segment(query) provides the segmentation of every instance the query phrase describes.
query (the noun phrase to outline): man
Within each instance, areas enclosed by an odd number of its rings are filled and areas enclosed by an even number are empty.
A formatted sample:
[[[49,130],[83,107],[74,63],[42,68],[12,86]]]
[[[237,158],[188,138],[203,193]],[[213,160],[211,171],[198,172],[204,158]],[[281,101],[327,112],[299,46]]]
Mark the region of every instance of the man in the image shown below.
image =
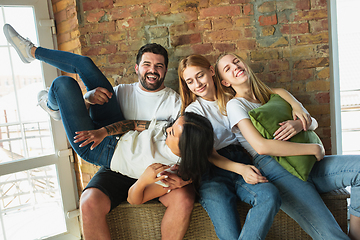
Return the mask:
[[[167,51],[161,46],[157,44],[147,44],[140,49],[137,56],[135,68],[138,78],[138,82],[133,84],[122,84],[114,88],[115,95],[125,118],[129,120],[150,120],[154,118],[161,120],[175,119],[179,115],[181,102],[177,93],[164,85],[164,79],[167,71],[168,59]],[[81,196],[80,205],[83,232],[85,240],[94,239],[110,239],[110,234],[106,219],[106,214],[122,202],[126,200],[130,186],[134,184],[136,180],[102,167],[93,177]],[[158,199],[167,207],[161,225],[162,239],[182,239],[188,227],[195,196],[192,186],[174,174],[168,173],[169,193]],[[35,47],[33,43],[19,35],[10,25],[6,24],[3,29],[7,39],[16,50],[23,62],[28,63],[36,59],[46,62],[68,72],[78,73],[83,80],[84,74],[70,64],[70,57],[74,60],[76,56],[70,53],[44,49]],[[97,110],[97,104],[103,104],[113,97],[109,90],[100,87],[85,94],[85,101],[89,106],[90,116]],[[51,106],[47,91],[41,91],[38,96],[39,104],[46,111],[56,120],[61,120],[60,112]],[[95,78],[91,73],[97,69],[89,58],[80,58],[85,60],[81,63],[76,62],[82,69]],[[63,69],[59,66],[60,58],[67,69]],[[108,125],[114,119],[107,119]]]
[[[157,44],[148,44],[139,49],[136,61],[135,69],[138,76],[138,82],[133,84],[120,84],[114,88],[116,96],[123,112],[125,119],[134,120],[150,120],[154,118],[158,120],[176,119],[180,111],[181,102],[177,93],[164,85],[164,81],[167,70],[168,60],[167,51],[161,46]],[[135,180],[114,172],[110,170],[102,168],[91,180],[81,196],[80,204],[80,208],[82,216],[84,237],[87,239],[109,239],[110,235],[105,216],[109,211],[117,206],[125,198],[116,196],[119,192],[126,193]],[[194,193],[191,186],[184,186],[186,183],[181,180],[177,175],[171,174],[168,179],[172,189],[169,193],[159,198],[160,202],[167,208],[164,215],[161,225],[162,239],[182,239],[185,234],[189,224],[194,201]],[[84,97],[88,104],[102,104],[108,101],[112,96],[106,89],[98,88],[96,90],[87,92]]]

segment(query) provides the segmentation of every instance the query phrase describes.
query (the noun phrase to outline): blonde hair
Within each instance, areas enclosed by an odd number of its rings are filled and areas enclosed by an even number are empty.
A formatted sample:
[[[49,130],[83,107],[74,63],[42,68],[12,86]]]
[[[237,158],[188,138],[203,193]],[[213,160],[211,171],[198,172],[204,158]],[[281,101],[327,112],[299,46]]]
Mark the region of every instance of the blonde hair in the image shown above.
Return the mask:
[[[264,104],[269,101],[270,97],[270,95],[274,93],[271,89],[256,76],[250,67],[246,62],[246,61],[239,56],[235,54],[229,53],[222,53],[217,59],[215,66],[215,69],[216,81],[218,81],[221,86],[220,90],[222,95],[226,95],[225,100],[224,102],[219,102],[219,107],[222,113],[226,115],[226,103],[232,98],[236,95],[236,94],[235,90],[231,87],[227,87],[221,84],[222,79],[221,76],[218,65],[220,60],[225,56],[227,55],[231,55],[237,58],[245,65],[246,69],[249,74],[250,78],[250,87],[256,98],[258,100],[263,104]]]
[[[193,66],[200,67],[206,69],[210,69],[211,65],[209,61],[203,56],[201,55],[194,54],[186,57],[180,61],[178,69],[179,83],[179,90],[182,102],[181,113],[184,113],[186,107],[196,100],[197,96],[192,92],[190,90],[187,85],[183,76],[183,73],[187,67]],[[222,99],[225,97],[220,91],[221,85],[219,80],[218,82],[216,75],[212,76],[214,83],[216,91],[216,96],[219,104],[220,101],[224,102],[226,101]]]

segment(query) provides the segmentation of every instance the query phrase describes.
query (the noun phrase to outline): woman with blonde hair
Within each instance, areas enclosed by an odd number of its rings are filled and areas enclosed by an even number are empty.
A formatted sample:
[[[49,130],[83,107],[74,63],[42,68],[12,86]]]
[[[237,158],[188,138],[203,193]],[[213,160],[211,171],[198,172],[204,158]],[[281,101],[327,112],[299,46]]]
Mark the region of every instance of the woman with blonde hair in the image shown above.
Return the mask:
[[[317,144],[296,143],[287,141],[279,141],[272,139],[265,139],[254,126],[249,115],[249,111],[254,110],[269,102],[270,95],[278,91],[267,86],[257,78],[245,61],[235,54],[223,54],[218,59],[215,67],[217,76],[216,80],[223,85],[221,89],[224,95],[230,100],[226,105],[226,111],[232,131],[236,134],[239,141],[252,156],[254,164],[267,179],[277,187],[280,193],[282,201],[281,209],[291,217],[314,239],[349,239],[347,235],[343,232],[321,198],[319,193],[328,192],[333,190],[351,186],[350,223],[349,236],[353,239],[360,239],[360,221],[359,190],[360,180],[359,176],[360,166],[360,156],[324,156],[324,150],[322,146]],[[315,155],[317,159],[308,175],[307,181],[303,181],[286,171],[272,156],[294,156],[297,155]],[[282,140],[287,140],[296,135],[303,130],[314,130],[317,126],[313,119],[311,126],[306,110],[304,110],[306,123],[302,125],[297,118],[299,112],[292,113],[295,120],[291,120],[293,127]],[[275,109],[273,114],[278,114]],[[283,123],[280,128],[285,127]]]
[[[209,215],[214,225],[217,236],[221,239],[229,240],[234,239],[264,239],[280,206],[280,198],[277,190],[272,184],[268,183],[267,179],[260,174],[259,170],[252,165],[251,160],[238,142],[234,134],[230,131],[228,118],[221,114],[218,105],[218,101],[224,101],[223,96],[218,94],[219,87],[218,82],[214,81],[215,75],[214,69],[206,58],[200,55],[190,55],[181,61],[178,68],[180,93],[182,100],[182,112],[193,112],[203,116],[209,119],[214,129],[214,149],[217,151],[219,159],[231,159],[225,170],[212,165],[210,171],[203,175],[202,178],[199,191],[200,195],[200,202]],[[237,200],[244,201],[252,206],[247,215],[246,221],[242,228],[237,210]]]

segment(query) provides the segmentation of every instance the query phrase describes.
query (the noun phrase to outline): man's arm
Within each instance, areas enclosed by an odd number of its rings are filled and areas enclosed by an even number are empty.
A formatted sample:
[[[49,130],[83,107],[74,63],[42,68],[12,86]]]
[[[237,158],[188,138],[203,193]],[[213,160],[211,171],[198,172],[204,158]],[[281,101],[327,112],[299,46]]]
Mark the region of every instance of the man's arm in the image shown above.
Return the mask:
[[[114,135],[121,134],[125,133],[131,130],[135,130],[140,132],[148,128],[150,124],[150,121],[134,120],[124,120],[109,125],[104,127],[106,129],[108,137],[110,135]]]
[[[106,136],[114,135],[123,134],[131,130],[143,131],[149,127],[150,122],[146,121],[134,120],[123,120],[95,130],[91,130],[83,131],[76,132],[77,135],[74,138],[74,143],[84,141],[78,146],[83,147],[91,143],[92,143],[91,150],[95,148]]]

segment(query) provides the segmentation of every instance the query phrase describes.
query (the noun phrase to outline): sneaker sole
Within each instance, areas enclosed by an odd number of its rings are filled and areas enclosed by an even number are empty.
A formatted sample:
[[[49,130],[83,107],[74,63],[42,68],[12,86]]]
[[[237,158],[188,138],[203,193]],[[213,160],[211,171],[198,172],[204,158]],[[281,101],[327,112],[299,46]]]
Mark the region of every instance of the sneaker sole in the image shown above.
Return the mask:
[[[37,106],[41,107],[45,112],[49,114],[50,117],[56,121],[61,121],[61,116],[59,111],[56,115],[55,113],[56,111],[49,109],[46,105],[46,94],[48,94],[48,92],[44,91],[40,91],[45,93],[47,93],[43,95],[39,98],[38,96],[38,101]],[[52,112],[53,111],[55,112]]]
[[[7,40],[10,44],[10,45],[14,47],[14,48],[17,52],[19,56],[24,63],[30,63],[24,56],[20,49],[17,47],[13,40],[9,35],[10,30],[8,29],[13,29],[11,30],[15,32],[19,35],[10,25],[5,25],[3,29],[4,33],[5,36]],[[16,36],[15,38],[17,39]]]

